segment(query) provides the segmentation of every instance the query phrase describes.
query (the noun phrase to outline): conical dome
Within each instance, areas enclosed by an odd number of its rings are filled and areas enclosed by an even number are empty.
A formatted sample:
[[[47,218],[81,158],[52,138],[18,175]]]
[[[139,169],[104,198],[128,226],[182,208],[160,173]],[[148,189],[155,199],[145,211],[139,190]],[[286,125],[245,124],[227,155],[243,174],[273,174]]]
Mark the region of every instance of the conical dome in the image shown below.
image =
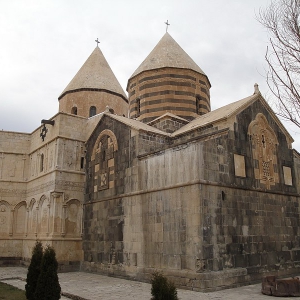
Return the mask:
[[[97,46],[77,73],[61,94],[59,97],[59,111],[73,114],[85,117],[91,117],[96,114],[103,112],[108,105],[116,114],[123,115],[128,115],[128,100],[126,95],[101,51],[99,47]]]
[[[126,99],[126,95],[106,60],[104,56],[99,47],[96,47],[95,49],[77,73],[58,98],[60,99],[69,92],[72,92],[76,90],[87,89],[94,89],[105,90],[117,93],[125,97]]]
[[[209,90],[211,86],[206,74],[202,70],[168,33],[165,33],[159,42],[132,75],[128,81],[127,88],[129,95],[129,114],[131,118],[136,118],[145,123],[150,122],[166,114],[172,114],[187,120],[191,120],[210,111],[210,95]]]
[[[151,52],[136,70],[130,78],[131,78],[144,71],[168,67],[176,68],[187,69],[193,70],[204,75],[205,74],[201,69],[183,49],[179,45],[171,36],[168,32],[161,38],[159,42]]]

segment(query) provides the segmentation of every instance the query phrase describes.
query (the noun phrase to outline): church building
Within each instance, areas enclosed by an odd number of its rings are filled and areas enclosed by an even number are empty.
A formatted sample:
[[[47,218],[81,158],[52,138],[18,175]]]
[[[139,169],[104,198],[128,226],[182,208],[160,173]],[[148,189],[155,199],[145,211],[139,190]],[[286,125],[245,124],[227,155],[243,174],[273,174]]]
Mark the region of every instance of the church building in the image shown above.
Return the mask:
[[[262,96],[256,83],[252,95],[215,110],[211,111],[210,96],[211,85],[207,75],[178,44],[169,33],[166,33],[128,80],[127,89],[128,95],[124,92],[98,45],[78,72],[60,95],[58,113],[49,120],[42,120],[41,126],[31,133],[0,131],[0,264],[28,264],[36,240],[54,246],[61,271],[81,270],[144,281],[148,281],[153,271],[160,271],[174,281],[177,287],[199,291],[208,291],[245,284],[259,280],[266,275],[286,276],[300,273],[300,154],[292,148],[293,139]]]

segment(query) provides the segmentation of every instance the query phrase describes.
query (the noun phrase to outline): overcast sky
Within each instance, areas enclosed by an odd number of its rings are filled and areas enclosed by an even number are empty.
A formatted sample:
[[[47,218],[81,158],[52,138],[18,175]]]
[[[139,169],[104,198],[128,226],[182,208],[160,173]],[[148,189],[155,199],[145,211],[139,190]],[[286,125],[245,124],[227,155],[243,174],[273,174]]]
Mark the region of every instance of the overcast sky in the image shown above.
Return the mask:
[[[170,25],[168,31],[172,36],[208,76],[212,85],[211,92],[212,110],[253,94],[254,83],[258,83],[261,92],[268,101],[271,96],[264,79],[265,67],[264,56],[268,41],[268,34],[255,18],[260,8],[268,5],[270,0],[154,0],[149,1],[135,0],[0,0],[0,130],[31,132],[40,125],[40,120],[51,118],[58,110],[58,97],[97,45],[94,40],[99,37],[101,49],[122,87],[126,89],[127,80],[163,36],[166,28],[164,21],[169,20]],[[300,151],[300,137],[296,130],[284,123],[295,140],[294,147]]]

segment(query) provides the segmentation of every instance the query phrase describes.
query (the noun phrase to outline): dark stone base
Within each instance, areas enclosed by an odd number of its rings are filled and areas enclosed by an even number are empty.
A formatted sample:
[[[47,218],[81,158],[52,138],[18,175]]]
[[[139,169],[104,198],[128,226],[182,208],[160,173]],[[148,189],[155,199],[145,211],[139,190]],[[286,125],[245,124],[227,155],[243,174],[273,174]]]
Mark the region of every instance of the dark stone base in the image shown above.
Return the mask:
[[[69,272],[73,272],[80,271],[80,266],[81,262],[79,261],[59,261],[58,264],[58,272],[62,273]]]
[[[80,271],[80,266],[81,262],[79,261],[58,261],[58,272],[62,273],[69,272],[73,272]],[[24,259],[21,261],[21,265],[27,267],[28,267],[30,263],[30,259]],[[1,265],[1,261],[0,263]]]
[[[86,262],[82,262],[80,271],[97,273],[103,275],[110,276],[149,283],[152,275],[154,271],[160,271],[168,278],[173,281],[177,288],[203,292],[208,292],[237,287],[251,284],[260,283],[264,276],[273,275],[280,278],[290,276],[295,276],[300,274],[300,266],[288,269],[280,269],[271,271],[267,271],[261,268],[256,268],[255,270],[252,268],[235,268],[218,271],[213,271],[198,273],[188,270],[160,270],[152,268],[140,268],[136,267],[134,271],[133,270],[127,271],[127,268],[119,265],[108,265]]]
[[[24,264],[22,260],[22,257],[0,257],[0,266],[6,267],[9,266],[23,266]]]

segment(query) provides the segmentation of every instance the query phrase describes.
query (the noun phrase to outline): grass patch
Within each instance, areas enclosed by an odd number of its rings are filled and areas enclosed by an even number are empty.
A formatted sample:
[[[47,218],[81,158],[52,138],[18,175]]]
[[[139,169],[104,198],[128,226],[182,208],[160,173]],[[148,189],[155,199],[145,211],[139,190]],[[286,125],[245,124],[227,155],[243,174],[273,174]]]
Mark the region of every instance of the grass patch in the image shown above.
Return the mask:
[[[2,282],[0,282],[0,300],[26,300],[25,291],[19,289]]]

